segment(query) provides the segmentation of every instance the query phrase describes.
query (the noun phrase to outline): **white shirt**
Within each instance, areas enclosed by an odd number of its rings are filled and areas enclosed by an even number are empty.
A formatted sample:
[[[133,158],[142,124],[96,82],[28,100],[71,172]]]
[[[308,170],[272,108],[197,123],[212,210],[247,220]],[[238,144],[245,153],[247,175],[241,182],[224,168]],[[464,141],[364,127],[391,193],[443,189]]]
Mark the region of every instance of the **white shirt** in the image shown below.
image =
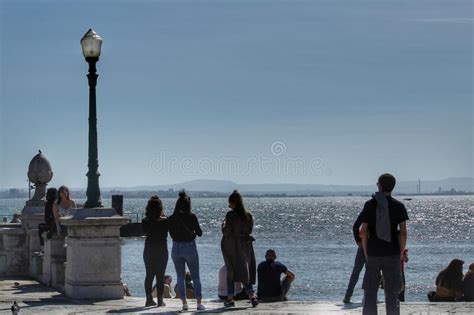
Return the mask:
[[[225,265],[220,268],[219,272],[218,293],[219,296],[228,296],[227,289],[227,270],[225,266]],[[242,292],[243,288],[242,283],[238,282],[235,282],[235,295],[236,295],[241,292]]]

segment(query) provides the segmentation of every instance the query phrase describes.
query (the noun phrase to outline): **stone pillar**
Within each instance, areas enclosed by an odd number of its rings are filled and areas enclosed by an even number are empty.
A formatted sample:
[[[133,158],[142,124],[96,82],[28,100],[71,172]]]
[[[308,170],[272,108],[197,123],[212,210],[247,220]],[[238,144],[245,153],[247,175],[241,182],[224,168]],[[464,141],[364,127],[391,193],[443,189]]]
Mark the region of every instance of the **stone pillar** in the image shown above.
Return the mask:
[[[61,224],[66,226],[68,233],[66,238],[67,250],[67,257],[65,279],[65,291],[67,296],[77,299],[122,299],[124,291],[121,279],[121,249],[119,228],[129,220],[117,215],[115,209],[109,208],[96,208],[94,209],[79,209],[71,216],[61,218]]]
[[[28,254],[29,267],[26,273],[35,278],[38,276],[37,272],[42,269],[41,264],[41,257],[40,257],[34,253],[40,251],[40,244],[38,232],[38,225],[44,222],[44,210],[46,186],[51,181],[53,174],[50,163],[40,150],[39,152],[31,161],[29,165],[27,174],[29,179],[35,186],[35,193],[33,197],[27,201],[22,213],[22,225],[25,230],[28,246],[26,250]]]
[[[45,245],[43,259],[43,277],[42,282],[47,285],[57,289],[60,291],[64,291],[65,275],[66,249],[65,244],[65,240],[64,236],[59,236],[55,235],[51,238],[45,240]]]

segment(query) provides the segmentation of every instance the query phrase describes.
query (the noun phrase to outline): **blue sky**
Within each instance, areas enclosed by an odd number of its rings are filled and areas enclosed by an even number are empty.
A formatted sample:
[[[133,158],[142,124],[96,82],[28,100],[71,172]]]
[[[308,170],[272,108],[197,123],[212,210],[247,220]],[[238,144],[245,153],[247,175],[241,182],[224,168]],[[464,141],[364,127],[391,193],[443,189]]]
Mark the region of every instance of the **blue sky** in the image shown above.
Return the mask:
[[[373,183],[379,173],[389,171],[402,180],[473,176],[473,5],[471,1],[233,1],[1,1],[1,35],[0,188],[25,186],[28,163],[40,148],[49,159],[55,174],[51,185],[86,186],[88,109],[87,65],[82,56],[79,40],[89,27],[94,28],[104,39],[101,58],[97,66],[99,75],[97,90],[100,186],[122,186],[166,184],[200,178],[227,179],[242,183],[295,183],[360,184]],[[283,171],[278,166],[296,160],[303,162],[303,171]],[[284,148],[277,153],[270,151],[274,142]],[[262,158],[273,166],[262,171]],[[167,168],[155,167],[158,160],[163,161]],[[310,170],[313,161],[317,161],[317,170]],[[254,165],[247,170],[244,166],[255,160]],[[229,171],[230,162],[238,171]]]

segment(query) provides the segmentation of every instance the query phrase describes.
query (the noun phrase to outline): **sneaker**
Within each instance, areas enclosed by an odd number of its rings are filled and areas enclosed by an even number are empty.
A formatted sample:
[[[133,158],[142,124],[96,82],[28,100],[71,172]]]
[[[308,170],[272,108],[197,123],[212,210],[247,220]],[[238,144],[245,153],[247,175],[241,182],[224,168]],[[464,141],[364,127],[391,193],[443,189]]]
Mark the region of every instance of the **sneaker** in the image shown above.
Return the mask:
[[[235,304],[234,300],[228,300],[224,302],[224,306],[227,307],[234,307],[235,305]]]
[[[162,300],[158,300],[158,307],[166,307],[166,303]]]
[[[204,305],[202,304],[198,304],[197,306],[197,310],[200,311],[205,311],[206,309]]]
[[[188,308],[188,304],[183,304],[182,309],[182,311],[188,311],[189,307]]]
[[[251,299],[251,303],[254,308],[259,304],[259,302],[256,297],[252,297]]]
[[[351,302],[351,295],[350,295],[346,293],[345,298],[344,296],[343,303],[346,304],[352,303]]]

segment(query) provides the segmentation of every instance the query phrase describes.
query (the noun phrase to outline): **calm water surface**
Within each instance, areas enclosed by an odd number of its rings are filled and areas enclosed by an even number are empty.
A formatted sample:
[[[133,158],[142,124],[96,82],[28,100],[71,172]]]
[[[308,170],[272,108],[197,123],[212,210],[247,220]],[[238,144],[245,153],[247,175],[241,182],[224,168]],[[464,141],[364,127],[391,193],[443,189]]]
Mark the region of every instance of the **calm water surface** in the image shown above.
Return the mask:
[[[258,261],[262,260],[266,249],[274,247],[280,260],[296,273],[297,278],[290,294],[291,299],[308,300],[322,300],[339,301],[343,297],[352,268],[356,247],[352,237],[352,225],[367,198],[361,197],[327,197],[323,198],[246,198],[246,204],[255,216],[255,248]],[[465,271],[470,262],[474,262],[474,246],[472,242],[474,231],[474,196],[416,196],[410,201],[405,201],[410,218],[408,247],[410,260],[406,267],[407,301],[426,301],[426,292],[433,289],[436,274],[454,258],[462,258],[465,262]],[[227,210],[226,199],[193,199],[193,210],[199,218],[205,235],[197,240],[200,259],[204,298],[216,298],[217,272],[223,262],[220,250],[221,222]],[[141,237],[136,239],[123,239],[122,254],[122,276],[135,296],[143,296],[144,266],[142,256],[144,241]],[[24,199],[0,199],[0,216],[9,215],[15,211],[20,211],[24,204]],[[147,199],[124,199],[124,210],[142,215]],[[175,199],[164,199],[166,213],[171,214]],[[354,301],[362,300],[361,280],[354,291]],[[167,273],[176,278],[173,264],[170,257]],[[105,206],[110,206],[110,200],[104,200]],[[77,200],[80,204],[84,200]]]

